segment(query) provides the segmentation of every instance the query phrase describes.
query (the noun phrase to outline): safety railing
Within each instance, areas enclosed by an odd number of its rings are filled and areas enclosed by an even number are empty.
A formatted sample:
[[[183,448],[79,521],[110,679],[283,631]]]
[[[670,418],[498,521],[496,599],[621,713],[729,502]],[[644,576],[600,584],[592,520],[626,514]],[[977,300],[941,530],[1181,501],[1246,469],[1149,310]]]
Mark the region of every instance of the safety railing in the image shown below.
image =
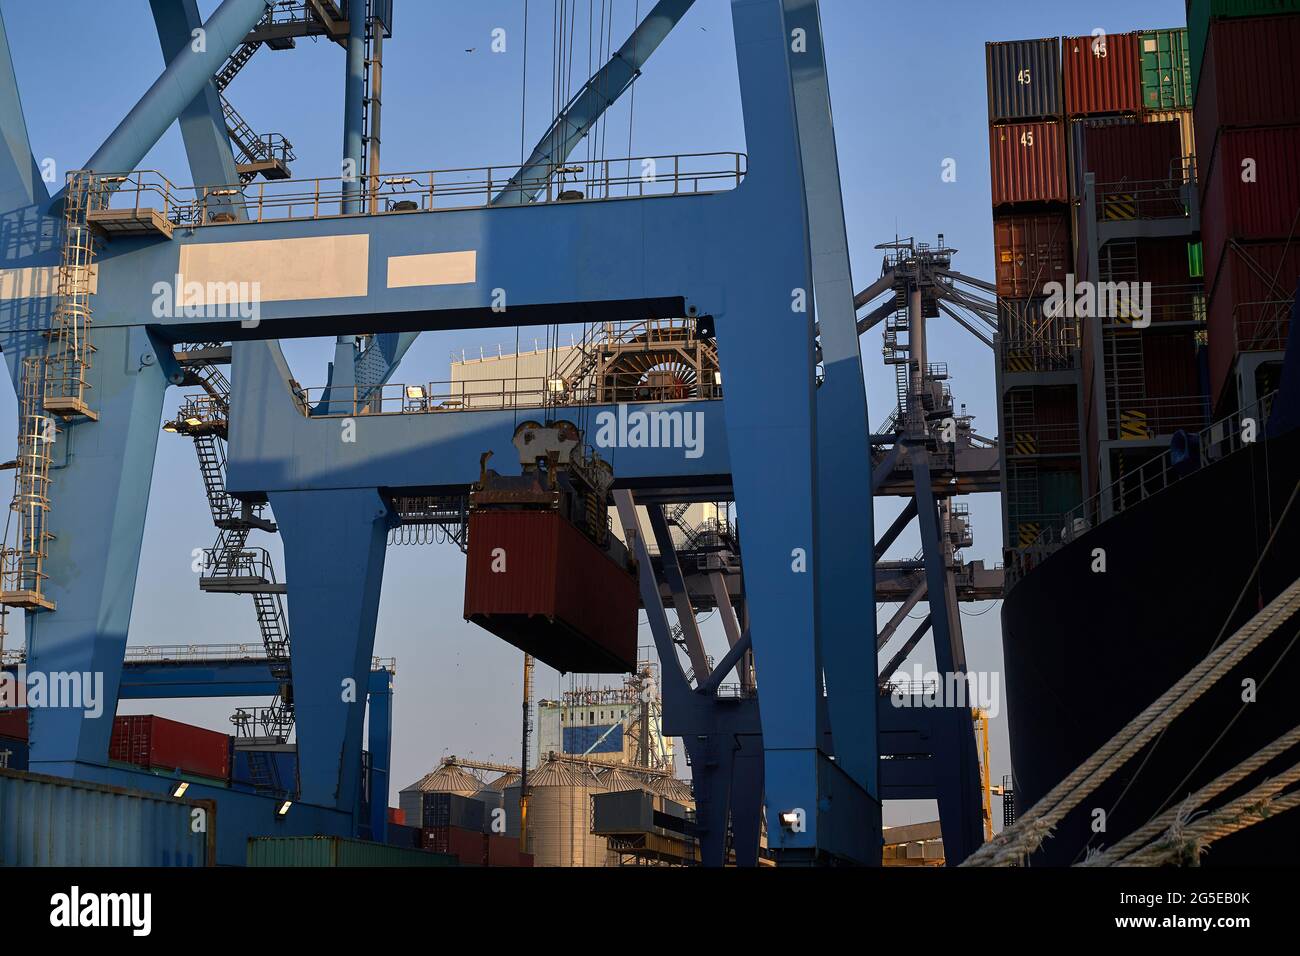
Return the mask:
[[[561,406],[578,406],[602,403],[671,402],[720,398],[721,385],[664,380],[634,372],[604,375],[601,380],[570,384],[560,378],[532,377],[487,379],[421,384],[388,384],[381,386],[313,387],[302,390],[298,403],[302,413],[318,417],[388,414],[412,414]]]
[[[533,203],[612,200],[719,192],[737,187],[747,173],[747,157],[743,153],[717,152],[610,159],[583,164],[555,165],[518,186],[510,185],[520,166],[506,165],[375,175],[364,179],[338,177],[177,188],[158,171],[142,170],[94,177],[98,208],[155,210],[177,226],[328,218],[377,211],[384,213],[428,212],[489,206],[505,189],[517,189]],[[267,147],[292,152],[288,144],[272,134]],[[244,212],[242,221],[232,210]]]
[[[1064,515],[1060,521],[1045,528],[1029,549],[1044,555],[1072,541],[1104,521],[1164,490],[1183,477],[1222,459],[1261,438],[1277,394],[1273,391],[1246,409],[1237,412],[1186,437],[1168,450],[1115,481]]]
[[[1109,398],[1107,404],[1110,440],[1141,440],[1170,435],[1179,430],[1189,431],[1202,429],[1207,424],[1208,410],[1204,397],[1194,395],[1177,397]]]
[[[268,549],[258,548],[244,549],[233,553],[217,547],[204,549],[204,562],[200,581],[215,581],[233,578],[244,579],[256,579],[272,584],[277,583],[273,561]]]
[[[1190,214],[1188,186],[1195,182],[1195,157],[1184,157],[1173,164],[1168,177],[1154,180],[1124,180],[1095,184],[1096,212],[1098,221],[1105,222],[1145,219],[1185,218]]]
[[[1282,351],[1286,350],[1294,299],[1278,299],[1241,303],[1233,309],[1233,333],[1236,353],[1262,351]]]
[[[1098,295],[1107,297],[1106,313],[1102,317],[1102,327],[1107,330],[1141,330],[1145,325],[1134,326],[1139,322],[1149,322],[1150,326],[1168,327],[1173,325],[1204,326],[1206,319],[1204,287],[1201,283],[1171,284],[1153,284],[1148,296],[1144,288],[1139,291],[1140,301],[1130,301],[1127,288],[1112,297],[1105,283],[1098,283]]]
[[[1078,455],[1080,448],[1079,426],[1075,423],[1056,424],[1020,423],[1009,417],[1005,426],[1003,440],[1004,454],[1009,458],[1019,458],[1061,455]]]

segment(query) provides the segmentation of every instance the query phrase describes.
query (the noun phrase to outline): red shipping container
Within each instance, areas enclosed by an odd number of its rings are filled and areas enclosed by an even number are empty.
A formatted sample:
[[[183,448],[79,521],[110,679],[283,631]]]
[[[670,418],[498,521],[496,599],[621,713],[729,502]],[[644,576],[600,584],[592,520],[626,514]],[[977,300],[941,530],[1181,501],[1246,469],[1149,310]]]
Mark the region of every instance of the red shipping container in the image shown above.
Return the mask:
[[[516,867],[521,866],[519,846],[519,838],[492,834],[488,838],[488,865],[495,867]]]
[[[0,737],[4,737],[26,741],[29,739],[28,712],[26,708],[16,708],[0,710]]]
[[[1199,166],[1203,180],[1211,173],[1217,151],[1217,138],[1223,128],[1300,124],[1300,69],[1297,65],[1297,52],[1300,48],[1300,16],[1280,16],[1211,21],[1195,106],[1195,128]]]
[[[405,811],[397,808],[390,807],[388,810],[388,815],[387,819],[388,823],[399,825],[405,825]]]
[[[1195,398],[1200,391],[1197,352],[1194,332],[1183,330],[1168,332],[1141,332],[1144,391],[1149,398]]]
[[[421,848],[431,852],[446,853],[456,857],[462,866],[488,866],[488,834],[463,829],[455,826],[446,825],[441,827],[427,828],[422,831]]]
[[[1083,127],[1083,171],[1093,173],[1099,192],[1103,186],[1181,182],[1181,170],[1182,132],[1179,122],[1135,123]]]
[[[1069,269],[1071,237],[1068,215],[1064,212],[1033,215],[994,215],[997,288],[998,295],[1007,298],[1030,298],[1043,295],[1044,284],[1055,281],[1064,284]]]
[[[615,562],[568,521],[554,511],[482,510],[470,514],[464,617],[562,672],[599,673],[629,673],[635,666],[639,593],[636,575]]]
[[[1063,37],[1061,53],[1067,114],[1086,115],[1116,113],[1137,113],[1143,105],[1140,69],[1140,37],[1136,32],[1101,36]]]
[[[109,752],[109,758],[156,770],[176,770],[220,780],[230,780],[230,739],[227,735],[152,715],[135,715],[115,717]]]
[[[1300,126],[1285,127],[1223,131],[1220,136],[1219,157],[1209,179],[1203,184],[1202,221],[1201,225],[1207,276],[1216,276],[1228,240],[1258,240],[1300,237]]]
[[[1068,202],[1068,188],[1066,180],[1063,125],[1055,121],[995,126],[990,129],[990,164],[993,206],[1032,202]]]
[[[1208,285],[1211,289],[1208,307],[1208,353],[1212,404],[1219,406],[1239,350],[1270,350],[1286,348],[1290,306],[1300,275],[1300,241],[1244,244],[1224,255],[1217,275]]]

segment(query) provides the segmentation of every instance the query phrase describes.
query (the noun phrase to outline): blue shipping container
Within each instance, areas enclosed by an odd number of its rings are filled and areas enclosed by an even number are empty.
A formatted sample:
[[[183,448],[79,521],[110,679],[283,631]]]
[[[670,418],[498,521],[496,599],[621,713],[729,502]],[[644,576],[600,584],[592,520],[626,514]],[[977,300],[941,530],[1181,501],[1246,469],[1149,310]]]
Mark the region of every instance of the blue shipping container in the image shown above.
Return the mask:
[[[570,754],[601,753],[621,753],[623,749],[623,733],[621,725],[590,725],[588,726],[568,726],[563,729],[563,744],[564,752]]]
[[[210,804],[60,778],[0,769],[0,866],[139,866],[162,867],[210,865],[215,859],[215,815]]]

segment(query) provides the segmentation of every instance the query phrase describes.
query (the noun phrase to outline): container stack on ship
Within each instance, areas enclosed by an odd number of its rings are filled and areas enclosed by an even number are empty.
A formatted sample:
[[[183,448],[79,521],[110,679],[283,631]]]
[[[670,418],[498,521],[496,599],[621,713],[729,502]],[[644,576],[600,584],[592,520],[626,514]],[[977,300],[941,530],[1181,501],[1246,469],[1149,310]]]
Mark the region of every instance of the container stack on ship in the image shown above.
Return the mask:
[[[1064,283],[1069,266],[1070,227],[1065,149],[1066,131],[1059,40],[1052,38],[987,44],[987,52],[994,243],[1001,340],[998,352],[1000,431],[1003,436],[1005,540],[1013,544],[1030,544],[1044,526],[1081,501],[1077,334],[1073,319],[1044,314],[1045,288],[1051,282]]]
[[[994,215],[1003,321],[999,368],[1006,505],[1008,587],[1002,616],[1014,782],[1018,807],[1026,811],[1300,576],[1300,501],[1287,510],[1300,476],[1299,381],[1283,374],[1300,264],[1300,79],[1294,52],[1300,36],[1300,4],[1197,0],[1189,4],[1189,28],[1061,39],[1059,76],[1029,76],[1029,62],[1005,63],[998,51],[1040,49],[1047,59],[1052,41],[989,44]],[[1289,687],[1300,677],[1300,662],[1280,632],[1222,678],[1152,743],[1071,811],[1030,859],[1033,864],[1070,865],[1117,842],[1293,728]],[[1006,180],[1004,88],[1040,81],[1045,104],[1059,77],[1068,149],[1068,258],[1016,247],[998,198],[1052,198]],[[1215,841],[1202,859],[1209,864],[1290,862],[1300,824],[1285,814]],[[1135,284],[1141,297],[1098,312],[1070,306],[1085,285],[1101,295],[1107,283]],[[1064,282],[1063,309],[1045,301],[1041,287],[1015,281],[1018,267],[1035,279]],[[1053,469],[1074,474],[1044,481],[1046,427],[1061,422]],[[1042,159],[1012,169],[1040,173],[1057,167]],[[1076,479],[1078,492],[1049,500],[1046,488],[1064,489]],[[1059,395],[1049,419],[1042,398],[1051,388]],[[1034,144],[1062,141],[1039,126]],[[1071,397],[1077,397],[1078,419],[1068,418]]]

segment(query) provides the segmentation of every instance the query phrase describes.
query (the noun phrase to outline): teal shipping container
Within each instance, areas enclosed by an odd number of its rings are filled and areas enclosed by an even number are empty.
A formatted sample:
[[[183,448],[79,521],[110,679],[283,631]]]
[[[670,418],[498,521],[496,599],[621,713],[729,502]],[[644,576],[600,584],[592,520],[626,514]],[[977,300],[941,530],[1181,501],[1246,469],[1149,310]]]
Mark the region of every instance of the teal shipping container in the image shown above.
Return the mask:
[[[456,865],[456,858],[450,855],[338,837],[322,836],[300,837],[265,837],[248,839],[248,866],[261,867],[442,867]]]
[[[55,777],[0,769],[0,866],[121,867],[166,867],[211,865],[215,860],[216,809],[209,802],[180,799]]]

